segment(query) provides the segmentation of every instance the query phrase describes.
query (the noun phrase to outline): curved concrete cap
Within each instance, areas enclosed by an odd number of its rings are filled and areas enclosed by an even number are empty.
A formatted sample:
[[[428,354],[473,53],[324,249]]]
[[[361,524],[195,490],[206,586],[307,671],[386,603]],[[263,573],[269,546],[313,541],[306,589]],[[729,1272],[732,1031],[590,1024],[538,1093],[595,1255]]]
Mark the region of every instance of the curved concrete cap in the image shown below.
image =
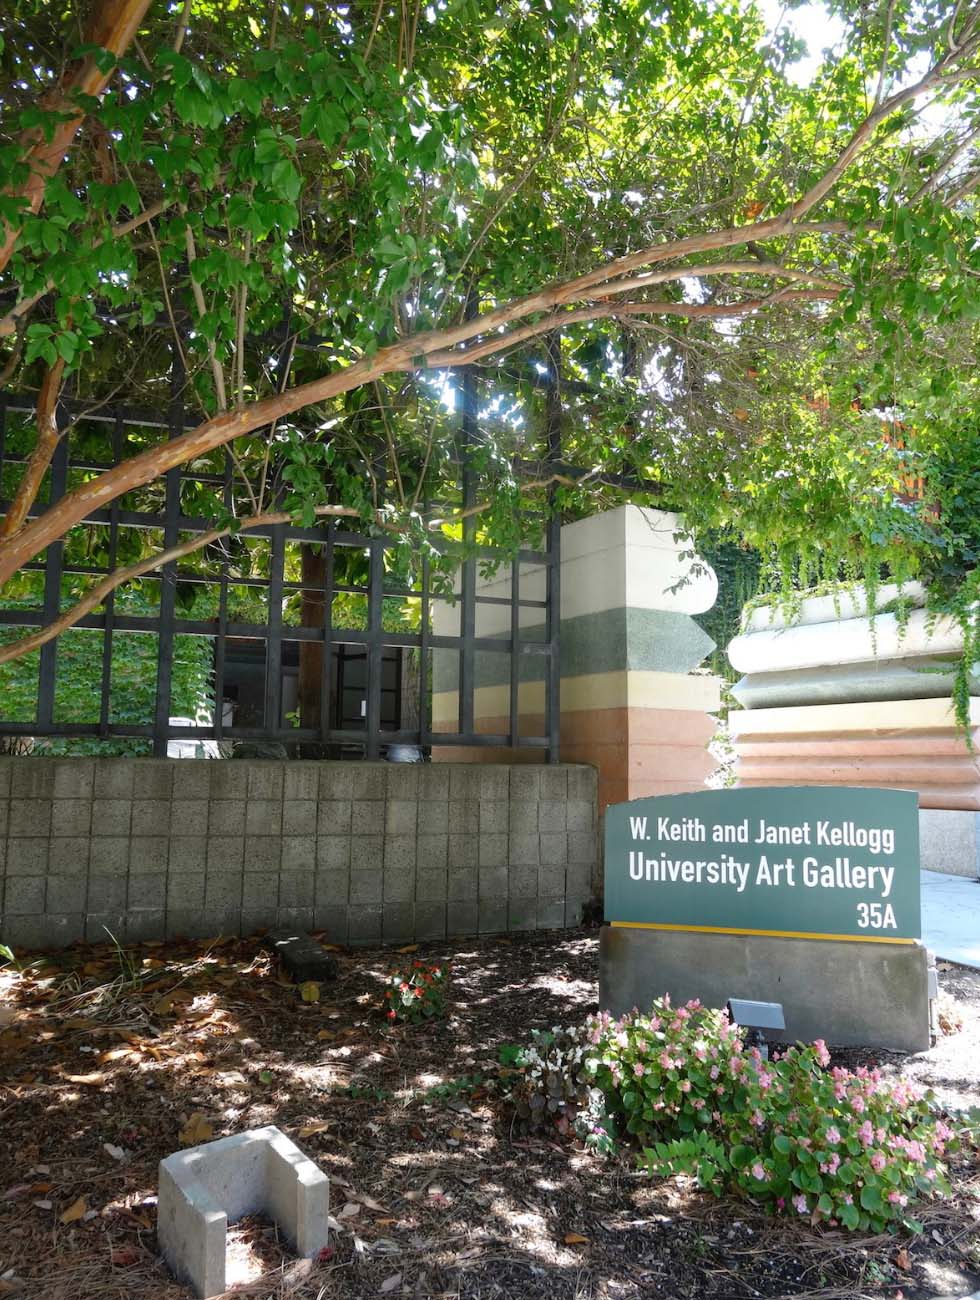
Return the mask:
[[[867,594],[863,585],[857,585],[854,589],[842,588],[835,594],[808,597],[802,600],[799,607],[788,616],[785,610],[776,605],[765,605],[754,608],[747,616],[742,631],[746,633],[829,622],[836,622],[868,616]],[[925,588],[919,582],[910,582],[901,587],[897,584],[885,584],[877,590],[876,607],[879,611],[901,597],[915,608],[925,605]]]
[[[733,736],[757,739],[767,736],[819,737],[829,735],[878,735],[896,737],[923,732],[956,734],[960,732],[950,700],[944,697],[913,700],[783,707],[731,713],[728,721]],[[980,698],[970,701],[970,723],[974,726],[980,725]]]
[[[328,1177],[277,1128],[269,1125],[172,1154],[160,1162],[158,1198],[158,1241],[166,1262],[177,1277],[190,1283],[200,1300],[225,1292],[226,1226],[248,1213],[265,1212],[276,1221],[301,1257],[312,1257],[328,1243]]]
[[[955,655],[963,649],[962,630],[953,619],[946,617],[934,620],[923,610],[915,610],[902,629],[895,614],[879,614],[874,621],[864,618],[747,633],[738,636],[729,644],[728,657],[734,669],[744,673],[774,672],[873,661],[877,659],[906,659],[928,655]]]
[[[876,660],[866,663],[748,674],[732,688],[732,693],[744,710],[787,706],[944,697],[951,696],[955,678],[949,661],[931,657],[902,660]],[[980,695],[980,674],[974,672],[970,679],[970,693]]]

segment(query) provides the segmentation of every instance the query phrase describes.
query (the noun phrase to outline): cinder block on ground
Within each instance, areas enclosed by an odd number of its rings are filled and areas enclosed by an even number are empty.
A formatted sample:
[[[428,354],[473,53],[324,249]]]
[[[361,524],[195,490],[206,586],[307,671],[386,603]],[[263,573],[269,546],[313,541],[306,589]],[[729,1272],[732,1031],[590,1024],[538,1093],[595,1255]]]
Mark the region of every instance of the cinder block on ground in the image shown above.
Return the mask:
[[[189,1283],[201,1300],[225,1291],[226,1226],[251,1213],[264,1213],[273,1218],[301,1257],[313,1257],[328,1241],[328,1180],[325,1174],[274,1126],[266,1126],[176,1153],[159,1162],[158,1241],[167,1264],[178,1278]]]

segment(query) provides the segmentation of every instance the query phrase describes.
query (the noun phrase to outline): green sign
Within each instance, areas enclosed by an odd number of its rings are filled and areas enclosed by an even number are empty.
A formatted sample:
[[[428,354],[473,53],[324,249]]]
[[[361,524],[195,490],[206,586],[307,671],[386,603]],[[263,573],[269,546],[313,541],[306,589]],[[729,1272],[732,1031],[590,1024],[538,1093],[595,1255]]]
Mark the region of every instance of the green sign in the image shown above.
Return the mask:
[[[912,941],[920,937],[920,893],[917,794],[910,791],[832,787],[783,787],[723,790],[642,799],[608,807],[605,816],[605,918],[613,925],[887,941]]]

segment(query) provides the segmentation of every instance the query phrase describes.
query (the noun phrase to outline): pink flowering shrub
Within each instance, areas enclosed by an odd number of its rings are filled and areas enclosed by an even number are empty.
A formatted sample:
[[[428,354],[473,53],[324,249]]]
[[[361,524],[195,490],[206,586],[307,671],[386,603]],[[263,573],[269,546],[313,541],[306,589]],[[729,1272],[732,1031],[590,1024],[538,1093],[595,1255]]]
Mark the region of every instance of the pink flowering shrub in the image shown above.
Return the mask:
[[[416,960],[409,965],[395,971],[387,978],[384,996],[384,1010],[387,1019],[393,1022],[399,1021],[416,1024],[426,1019],[441,1017],[444,1013],[449,974],[447,963],[432,963]]]
[[[737,1193],[781,1213],[804,1216],[811,1222],[879,1232],[895,1221],[919,1229],[910,1208],[924,1197],[949,1193],[943,1158],[955,1134],[929,1111],[928,1100],[905,1082],[885,1083],[876,1071],[829,1069],[830,1058],[823,1041],[790,1049],[777,1060],[764,1061],[756,1049],[746,1051],[740,1033],[723,1012],[704,1008],[696,1001],[675,1009],[666,997],[655,1002],[649,1014],[631,1013],[615,1021],[606,1014],[590,1017],[580,1030],[554,1030],[521,1055],[510,1095],[520,1118],[551,1121],[562,1132],[573,1126],[589,1144],[608,1151],[617,1135],[629,1136],[643,1147],[642,1162],[655,1175],[686,1173],[715,1194]]]

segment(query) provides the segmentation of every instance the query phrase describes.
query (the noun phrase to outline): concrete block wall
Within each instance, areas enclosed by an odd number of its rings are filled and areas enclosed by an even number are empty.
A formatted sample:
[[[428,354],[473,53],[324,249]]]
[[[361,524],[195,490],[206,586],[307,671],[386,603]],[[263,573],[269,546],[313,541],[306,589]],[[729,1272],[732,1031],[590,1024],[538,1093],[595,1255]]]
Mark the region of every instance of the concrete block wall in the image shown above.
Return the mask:
[[[0,941],[23,948],[58,947],[78,940],[105,941],[107,929],[121,941],[247,933],[279,924],[321,930],[336,944],[397,942],[576,925],[600,883],[596,771],[580,764],[543,767],[235,760],[64,759],[0,758]]]

